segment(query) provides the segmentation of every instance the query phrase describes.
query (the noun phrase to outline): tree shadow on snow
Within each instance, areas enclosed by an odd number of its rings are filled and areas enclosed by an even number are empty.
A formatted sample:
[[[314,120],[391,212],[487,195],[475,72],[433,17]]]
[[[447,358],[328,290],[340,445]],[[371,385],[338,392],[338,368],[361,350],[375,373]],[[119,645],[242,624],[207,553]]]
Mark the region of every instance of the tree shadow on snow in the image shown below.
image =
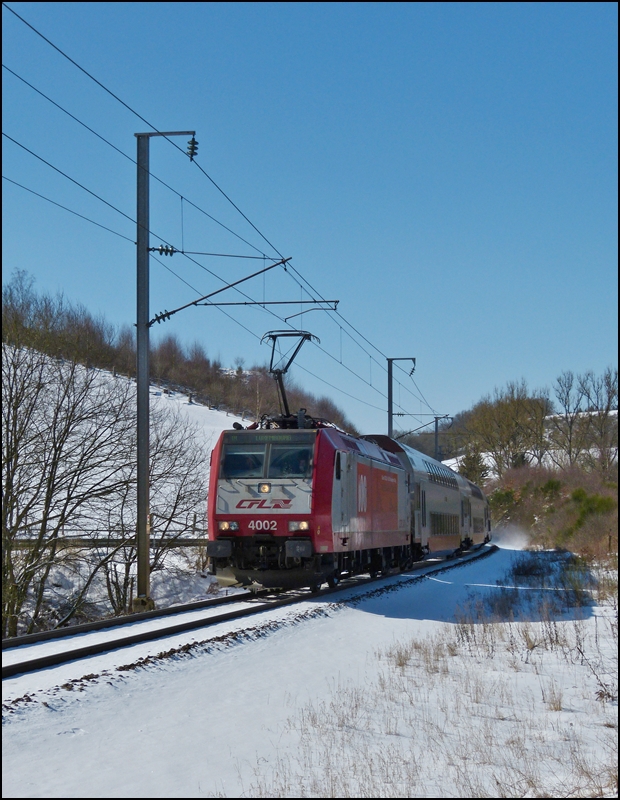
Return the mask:
[[[592,615],[595,602],[592,594],[596,587],[596,579],[583,561],[569,552],[556,550],[539,552],[506,550],[495,550],[490,557],[458,565],[434,574],[404,577],[398,582],[390,581],[358,597],[346,601],[346,605],[364,612],[392,618],[460,623],[466,621],[475,624],[494,622],[538,622],[585,619]]]

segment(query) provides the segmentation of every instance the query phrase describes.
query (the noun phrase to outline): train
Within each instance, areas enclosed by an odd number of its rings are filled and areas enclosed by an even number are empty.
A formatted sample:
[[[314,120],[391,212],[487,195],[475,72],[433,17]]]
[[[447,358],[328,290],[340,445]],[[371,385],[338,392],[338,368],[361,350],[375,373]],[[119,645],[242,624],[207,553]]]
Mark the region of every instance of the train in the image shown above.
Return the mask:
[[[273,369],[273,355],[270,370],[276,378],[280,399],[280,415],[267,416],[245,428],[239,423],[221,434],[211,456],[207,517],[207,550],[211,571],[222,586],[244,586],[253,588],[284,589],[307,587],[316,592],[325,583],[334,588],[343,576],[369,573],[371,577],[407,569],[426,555],[440,551],[457,552],[491,540],[491,521],[488,501],[478,486],[438,461],[384,434],[354,436],[327,421],[309,416],[304,408],[291,415],[283,384],[284,369]],[[273,332],[267,335],[275,341],[282,336],[303,335],[301,343],[312,336],[306,332]]]
[[[322,422],[306,419],[304,427],[239,429],[222,432],[212,453],[208,501],[208,554],[212,570],[221,586],[248,586],[285,589],[307,587],[316,592],[324,582],[333,587],[346,575],[370,573],[371,577],[397,569],[404,570],[425,555],[439,551],[457,551],[491,540],[491,524],[488,501],[479,487],[440,462],[385,435],[354,436]]]

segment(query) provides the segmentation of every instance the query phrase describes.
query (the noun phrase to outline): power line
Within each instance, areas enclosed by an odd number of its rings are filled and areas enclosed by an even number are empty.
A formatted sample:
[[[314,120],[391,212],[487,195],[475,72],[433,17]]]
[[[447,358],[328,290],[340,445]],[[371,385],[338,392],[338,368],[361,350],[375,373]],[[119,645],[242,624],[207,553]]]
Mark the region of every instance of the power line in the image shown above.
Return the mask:
[[[106,144],[133,164],[137,164],[136,160],[85,123],[13,70],[3,63],[2,67],[38,94]],[[270,258],[258,248],[220,221],[207,212],[195,203],[182,195],[170,185],[156,175],[149,171],[149,175],[173,193],[193,207],[221,227],[246,244],[261,255],[255,256],[233,256],[241,258]],[[220,255],[218,254],[204,253],[204,255]],[[279,259],[273,258],[274,261]]]
[[[39,156],[31,150],[18,142],[7,134],[3,132],[3,135],[25,150],[62,175],[101,201],[132,221],[132,222],[136,222],[119,209],[113,206],[105,200],[98,195],[87,188],[74,179],[69,176],[61,170],[56,167],[46,160]],[[360,380],[365,383],[379,393],[380,395],[385,397],[385,395],[376,388],[366,381],[357,373],[352,369],[343,363],[339,362],[345,369]],[[309,374],[314,376],[313,377],[317,378],[330,387],[336,389],[346,395],[351,396],[350,394],[343,390],[339,389],[332,384],[331,384],[323,378],[319,378],[308,370],[304,370]],[[219,280],[224,281],[221,277],[214,273],[210,270],[202,265],[194,259],[190,258],[191,261],[195,263],[203,269],[208,272]],[[333,360],[338,361],[333,355],[323,348],[319,346],[319,349],[326,355]],[[189,284],[181,278],[173,271],[166,266],[165,268],[170,272],[189,286]],[[280,316],[269,310],[269,314],[270,313],[278,319],[283,322],[285,322]],[[371,407],[376,408],[378,407],[361,400],[359,401]],[[245,293],[238,289],[235,289],[248,299],[250,297]],[[249,331],[249,329],[241,323],[237,321],[238,323],[244,330]],[[231,319],[234,319],[228,313],[221,311],[227,316]],[[255,338],[260,339],[257,334],[253,334]],[[189,258],[189,254],[183,253],[182,254]],[[127,240],[132,241],[131,238]],[[195,288],[194,291],[198,291]]]
[[[332,384],[301,365],[295,365],[302,371],[306,373],[339,392],[369,407],[379,411],[385,410],[359,398]],[[241,327],[260,342],[261,337],[241,323],[240,321],[226,312],[219,305],[208,303],[216,308],[233,322]],[[151,258],[162,266],[195,292],[199,294],[201,293],[194,287],[172,270],[168,265],[157,258],[151,253]],[[273,314],[279,319],[278,315]]]
[[[7,9],[19,19],[28,27],[50,45],[54,49],[69,61],[76,67],[126,108],[138,117],[142,121],[155,131],[159,132],[156,128],[127,104],[69,56],[49,39],[11,8],[7,3],[3,2],[3,7]],[[172,143],[183,152],[173,141]]]
[[[124,216],[131,221],[135,223],[133,219],[119,209],[114,206],[107,201],[102,198],[94,192],[86,187],[82,184],[77,181],[58,168],[53,165],[45,159],[44,159],[33,151],[23,145],[4,132],[3,131],[3,136],[4,136],[16,144],[20,147],[25,150],[48,166],[56,171],[78,186],[92,195],[105,204],[112,208],[119,213]],[[322,352],[330,358],[335,361],[341,364],[346,370],[379,393],[379,394],[384,397],[386,396],[370,383],[364,379],[357,373],[352,369],[345,364],[339,361],[330,353],[322,347],[317,345]],[[205,267],[185,253],[181,253],[184,255],[197,265],[219,280],[224,281],[221,277],[214,273],[212,271]],[[285,322],[282,318],[273,312],[269,311],[271,314],[281,321]],[[332,388],[336,388],[331,384],[323,379],[320,379],[327,385],[331,386]],[[240,290],[236,289],[245,297],[249,298],[249,296]],[[338,390],[343,392],[344,395],[352,396],[343,390]],[[172,270],[168,270],[173,274],[177,277],[181,277],[175,274]],[[239,323],[242,328],[248,330],[245,326]],[[368,403],[364,403],[372,407],[376,407]],[[252,334],[257,338],[259,338],[256,334]],[[226,316],[231,317],[227,313]],[[311,373],[308,371],[309,375],[314,373]],[[365,402],[364,400],[359,402]],[[400,408],[401,406],[397,406]]]
[[[64,172],[13,138],[3,131],[2,135],[33,156],[90,194],[135,224],[136,221],[119,209],[73,178],[72,178]]]
[[[81,218],[122,238],[134,244],[136,244],[134,240],[83,215],[53,200],[11,179],[6,176],[2,175],[2,179],[7,181],[47,201],[48,202],[61,208],[76,216]]]
[[[7,134],[3,131],[2,135],[69,180],[84,190],[128,219],[135,224],[136,221],[131,217],[61,170],[42,157]],[[11,182],[66,210],[116,234],[130,241],[135,242],[131,239],[91,220],[52,200],[8,178],[4,178]],[[255,257],[251,256],[238,256],[230,254],[200,253],[204,255],[221,256],[245,258],[264,258],[259,256]],[[221,277],[202,265],[194,259],[189,259],[213,276],[225,282]],[[163,237],[158,236],[155,232],[149,231],[152,235],[161,240]],[[189,255],[183,251],[171,248],[176,252]]]
[[[376,351],[386,359],[387,357],[355,327],[338,311],[334,313],[347,325],[353,330]],[[345,332],[349,338],[359,346],[369,357],[375,363],[384,371],[386,371],[385,366],[372,357],[370,353],[351,337],[349,333],[345,329]],[[320,293],[310,284],[308,280],[291,265],[291,270],[297,274],[301,280],[305,283],[315,292],[321,297]],[[431,406],[428,403],[417,386],[418,385],[413,381],[421,396],[416,398],[423,401],[427,406],[430,409],[435,413]],[[399,386],[400,386],[413,396],[416,396],[411,392],[402,384],[398,382]],[[407,372],[403,368],[398,365],[395,366],[402,371]],[[296,283],[301,286],[299,282]],[[397,404],[400,409],[401,406]]]
[[[143,122],[157,133],[161,133],[158,128],[147,120],[85,69],[67,54],[22,17],[4,2],[2,7],[5,7],[45,41],[59,53],[68,60],[101,88],[109,94]],[[215,187],[241,215],[264,240],[271,247],[275,250],[282,259],[283,255],[277,250],[261,232],[221,188],[196,161],[192,158],[193,162]],[[163,137],[178,150],[185,155],[187,155],[171,138]]]
[[[59,53],[68,60],[82,72],[122,105],[157,133],[161,133],[158,129],[130,106],[126,103],[117,95],[109,89],[86,70],[82,67],[73,59],[46,37],[32,25],[29,23],[9,6],[5,3],[2,4],[34,32],[38,35]],[[282,257],[282,255],[278,249],[272,244],[241,210],[223,190],[203,168],[200,164],[191,159],[205,176],[215,187],[241,215],[261,237],[264,241]],[[388,358],[354,326],[339,312],[335,311],[338,317],[356,333],[362,339],[385,358]],[[52,167],[81,187],[114,209],[128,218],[128,219],[132,219],[115,207],[105,201],[94,193],[84,187],[75,180],[70,178],[66,174],[54,167]],[[342,364],[346,369],[372,388],[378,391],[372,384],[362,378],[356,373],[345,365],[340,362],[324,350],[320,348],[328,355],[338,362]],[[163,137],[181,152],[186,155],[184,151],[173,141],[167,137]],[[295,273],[309,286],[313,288],[309,282],[295,269]],[[430,409],[431,407],[421,393],[424,404],[425,403]],[[30,152],[38,158],[41,158],[31,151],[24,147],[28,152]],[[10,137],[9,138],[21,147],[23,146]],[[369,353],[367,353],[371,359],[371,363],[373,360],[378,364]],[[53,166],[43,159],[39,159],[51,166]],[[259,252],[253,245],[249,245]],[[383,365],[379,364],[380,367],[384,369]],[[414,381],[414,384],[419,391],[419,386],[418,388]],[[233,231],[229,231],[235,235]],[[316,293],[321,297],[320,293]],[[364,350],[363,346],[361,349]],[[203,265],[197,264],[201,266]],[[313,289],[313,291],[317,291]]]
[[[118,236],[135,244],[131,239],[76,212],[32,190],[5,176],[1,176],[6,180],[47,201]],[[344,390],[318,376],[303,366],[298,365],[301,370],[324,383],[339,392],[368,406],[377,410],[383,410],[372,404],[357,398]],[[200,293],[198,290],[173,270],[165,263],[156,258],[153,259],[179,280],[199,295]],[[244,325],[238,320],[222,310],[219,305],[208,303],[219,309],[226,316],[245,330],[260,341],[260,336],[259,336]],[[325,351],[329,358],[333,356]],[[277,314],[276,318],[281,319]],[[244,296],[249,297],[244,292]],[[220,277],[214,274],[214,277]]]

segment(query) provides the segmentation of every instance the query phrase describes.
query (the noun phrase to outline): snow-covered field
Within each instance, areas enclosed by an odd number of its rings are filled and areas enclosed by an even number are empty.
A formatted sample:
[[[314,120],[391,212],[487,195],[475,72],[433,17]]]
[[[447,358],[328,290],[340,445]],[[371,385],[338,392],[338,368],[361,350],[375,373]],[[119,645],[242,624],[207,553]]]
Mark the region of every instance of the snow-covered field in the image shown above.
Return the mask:
[[[400,577],[398,589],[355,591],[341,599],[313,597],[292,609],[268,611],[254,618],[123,650],[3,681],[3,797],[614,797],[617,789],[617,595],[595,592],[599,600],[568,608],[566,587],[551,584],[539,592],[527,578],[530,560],[541,557],[505,547],[482,560],[416,581]],[[556,619],[550,611],[550,599],[564,609]],[[518,581],[509,571],[516,562],[524,578]]]

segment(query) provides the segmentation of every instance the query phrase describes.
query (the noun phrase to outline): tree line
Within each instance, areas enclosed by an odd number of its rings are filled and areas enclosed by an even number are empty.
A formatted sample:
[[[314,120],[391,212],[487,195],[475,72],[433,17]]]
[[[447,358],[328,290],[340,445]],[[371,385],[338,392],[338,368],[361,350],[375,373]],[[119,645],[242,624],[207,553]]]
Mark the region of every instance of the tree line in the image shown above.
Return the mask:
[[[32,278],[23,270],[17,270],[3,290],[3,309],[2,326],[3,342],[28,346],[48,355],[135,378],[136,372],[136,344],[135,329],[128,325],[117,328],[101,317],[95,317],[83,306],[69,302],[63,295],[40,294],[35,291]],[[150,357],[150,379],[165,388],[188,394],[197,402],[242,416],[260,419],[262,415],[277,412],[279,403],[275,381],[265,365],[246,366],[243,358],[237,358],[234,367],[225,369],[219,359],[210,359],[203,343],[195,342],[187,347],[183,346],[176,335],[172,333],[151,344]],[[355,427],[342,410],[326,397],[318,397],[306,392],[285,376],[289,404],[292,409],[304,407],[311,416],[329,419],[341,428],[356,433]]]
[[[617,473],[618,445],[618,368],[607,367],[599,376],[592,371],[576,374],[569,370],[561,372],[549,389],[530,391],[525,380],[512,382],[484,397],[470,410],[457,414],[451,422],[441,421],[438,439],[441,459],[459,458],[459,470],[474,482],[483,484],[490,474],[500,479],[510,470],[521,466],[565,468],[576,466],[610,476]],[[434,449],[434,433],[404,437],[405,442],[431,455]]]

